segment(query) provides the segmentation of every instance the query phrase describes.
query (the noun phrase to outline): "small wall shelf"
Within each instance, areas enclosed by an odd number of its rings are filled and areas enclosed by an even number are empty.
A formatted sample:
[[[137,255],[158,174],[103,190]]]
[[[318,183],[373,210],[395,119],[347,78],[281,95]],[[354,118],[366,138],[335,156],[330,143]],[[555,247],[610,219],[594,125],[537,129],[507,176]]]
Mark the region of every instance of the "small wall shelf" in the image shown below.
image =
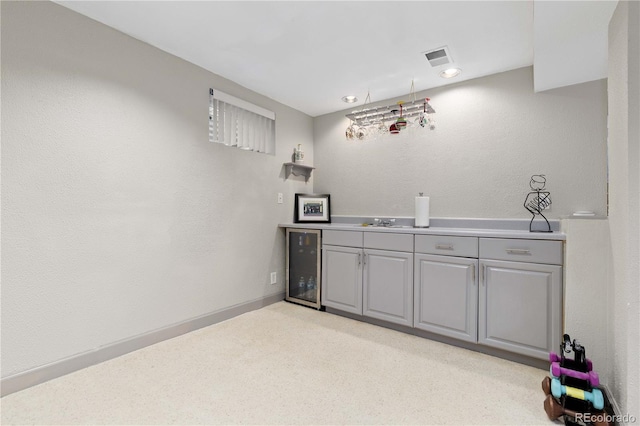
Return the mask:
[[[286,178],[291,174],[295,176],[305,176],[305,183],[310,178],[311,174],[314,169],[314,167],[306,165],[299,163],[289,162],[284,164],[286,171]]]

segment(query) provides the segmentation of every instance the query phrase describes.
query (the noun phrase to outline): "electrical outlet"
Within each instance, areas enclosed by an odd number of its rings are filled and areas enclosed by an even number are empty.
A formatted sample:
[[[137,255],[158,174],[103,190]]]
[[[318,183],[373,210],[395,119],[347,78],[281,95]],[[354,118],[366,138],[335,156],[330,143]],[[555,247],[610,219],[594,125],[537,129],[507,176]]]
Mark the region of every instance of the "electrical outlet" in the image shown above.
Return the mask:
[[[278,193],[277,199],[277,203],[280,204],[284,203],[283,202],[283,193]]]
[[[270,277],[270,284],[274,285],[275,284],[277,283],[277,273],[275,272],[271,272]]]

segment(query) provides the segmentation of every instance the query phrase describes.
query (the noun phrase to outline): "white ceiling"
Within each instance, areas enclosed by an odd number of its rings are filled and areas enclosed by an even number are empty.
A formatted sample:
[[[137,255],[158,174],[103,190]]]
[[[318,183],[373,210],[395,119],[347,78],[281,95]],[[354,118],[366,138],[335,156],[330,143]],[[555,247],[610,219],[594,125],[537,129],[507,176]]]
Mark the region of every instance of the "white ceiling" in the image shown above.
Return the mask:
[[[413,79],[418,91],[523,67],[534,65],[535,90],[544,90],[607,77],[607,26],[618,0],[596,1],[523,1],[220,1],[56,1],[62,5],[231,80],[243,86],[310,115],[315,116],[349,108],[340,98],[351,93],[358,96],[360,106],[369,90],[373,102],[408,94]],[[446,81],[437,75],[444,67],[431,68],[422,52],[448,45],[455,66],[462,68],[462,75]]]

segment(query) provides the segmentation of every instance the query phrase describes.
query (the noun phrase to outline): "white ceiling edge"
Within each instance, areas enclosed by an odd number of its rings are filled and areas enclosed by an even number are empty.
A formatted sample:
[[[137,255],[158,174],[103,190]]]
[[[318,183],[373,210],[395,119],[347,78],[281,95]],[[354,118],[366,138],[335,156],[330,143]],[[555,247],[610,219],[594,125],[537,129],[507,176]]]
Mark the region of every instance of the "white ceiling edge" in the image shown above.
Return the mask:
[[[534,73],[533,90],[537,92],[600,79],[607,77],[608,24],[618,0],[570,1],[540,0],[503,1],[429,1],[407,2],[353,1],[257,1],[84,1],[52,0],[59,4],[258,93],[313,117],[343,110],[346,105],[340,100],[342,96],[354,94],[360,99],[353,107],[361,106],[370,90],[372,101],[408,95],[412,80],[417,92],[533,65]],[[445,81],[437,75],[445,66],[431,68],[421,52],[447,45],[457,66],[463,69],[462,76]],[[395,26],[388,19],[400,10],[402,5],[411,9]],[[354,16],[359,17],[358,25],[352,25]]]
[[[607,78],[608,25],[619,0],[581,1],[547,1],[535,0],[534,5],[534,91],[539,92],[576,84]]]
[[[532,65],[533,56],[532,18],[533,6],[532,1],[257,1],[81,1],[53,0],[58,4],[93,19],[130,36],[230,80],[246,88],[313,117],[335,112],[345,107],[342,96],[355,94],[361,106],[370,90],[372,101],[408,94],[414,81],[416,92]],[[447,45],[456,65],[464,71],[460,76],[450,80],[442,79],[439,74],[443,67],[431,67],[422,52]]]

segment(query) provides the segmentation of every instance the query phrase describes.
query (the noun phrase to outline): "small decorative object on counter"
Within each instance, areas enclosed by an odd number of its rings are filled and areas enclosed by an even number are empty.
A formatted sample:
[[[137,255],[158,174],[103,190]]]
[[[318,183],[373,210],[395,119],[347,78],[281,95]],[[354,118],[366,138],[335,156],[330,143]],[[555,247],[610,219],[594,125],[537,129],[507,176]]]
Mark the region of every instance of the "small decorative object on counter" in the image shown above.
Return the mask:
[[[304,153],[301,148],[301,144],[299,144],[298,143],[297,148],[294,149],[294,162],[297,163],[302,163],[304,160]]]
[[[549,222],[542,212],[544,210],[549,208],[551,204],[550,192],[544,191],[546,184],[546,180],[545,175],[533,175],[530,180],[530,187],[532,191],[528,193],[524,202],[524,207],[532,214],[532,218],[530,222],[530,232],[552,232]],[[534,230],[534,220],[537,216],[541,216],[546,223],[546,229],[538,229]]]

